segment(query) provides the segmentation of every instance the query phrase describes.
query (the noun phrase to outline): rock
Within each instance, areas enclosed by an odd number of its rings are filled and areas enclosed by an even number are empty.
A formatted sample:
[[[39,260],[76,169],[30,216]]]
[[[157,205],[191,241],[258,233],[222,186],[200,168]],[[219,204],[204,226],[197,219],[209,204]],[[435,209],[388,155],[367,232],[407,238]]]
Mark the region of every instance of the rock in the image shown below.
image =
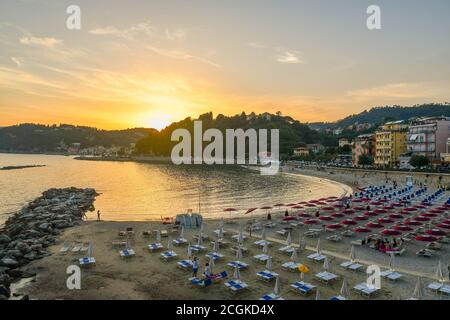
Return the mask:
[[[10,242],[11,241],[10,237],[5,234],[0,234],[0,244],[5,244]]]
[[[18,266],[19,264],[15,259],[8,257],[1,259],[0,261],[0,265],[3,266],[14,268]]]
[[[32,261],[36,259],[37,255],[34,251],[32,251],[28,253],[23,256],[23,258],[27,259],[28,260]]]
[[[9,288],[3,285],[0,285],[0,300],[2,295],[3,296],[7,298],[9,298],[11,293]],[[6,300],[5,298],[4,300]]]
[[[30,252],[31,250],[29,246],[25,243],[23,242],[19,242],[16,246],[15,248],[21,252],[22,254],[26,254]]]
[[[46,222],[47,223],[43,223],[38,226],[39,229],[46,231],[50,229],[51,227],[51,225],[50,224]]]

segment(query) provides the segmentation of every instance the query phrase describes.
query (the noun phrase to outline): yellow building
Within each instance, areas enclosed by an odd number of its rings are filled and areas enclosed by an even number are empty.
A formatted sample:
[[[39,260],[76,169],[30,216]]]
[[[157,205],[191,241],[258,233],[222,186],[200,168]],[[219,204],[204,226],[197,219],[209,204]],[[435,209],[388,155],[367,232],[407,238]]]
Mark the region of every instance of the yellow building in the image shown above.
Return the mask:
[[[293,150],[294,156],[309,156],[309,152],[308,148],[304,147],[298,147]]]
[[[408,125],[401,121],[397,121],[395,122],[389,122],[380,127],[377,131],[375,135],[376,142],[375,147],[375,165],[382,167],[388,167],[398,165],[400,155],[406,153],[407,149],[406,137],[407,135]]]

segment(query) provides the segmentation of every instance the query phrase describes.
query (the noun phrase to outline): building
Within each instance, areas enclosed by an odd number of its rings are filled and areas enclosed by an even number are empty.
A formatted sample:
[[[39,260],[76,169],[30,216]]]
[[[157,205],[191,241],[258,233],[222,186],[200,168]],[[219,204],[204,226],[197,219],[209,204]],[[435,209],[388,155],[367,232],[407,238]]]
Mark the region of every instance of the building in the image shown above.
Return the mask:
[[[353,166],[358,166],[359,164],[359,157],[363,155],[366,155],[372,158],[374,158],[375,154],[375,134],[364,134],[366,135],[361,135],[354,139],[352,146],[352,162]]]
[[[339,154],[335,159],[335,163],[338,165],[350,167],[352,164],[352,155],[350,154]]]
[[[341,138],[337,141],[339,142],[339,147],[343,147],[349,145],[351,144],[349,143],[351,143],[349,139],[345,138]]]
[[[406,141],[407,137],[408,125],[403,122],[405,121],[397,121],[393,122],[388,122],[380,127],[375,134],[375,157],[374,162],[376,166],[385,167],[397,166],[399,163],[399,157],[407,151],[407,146]]]
[[[307,147],[296,147],[298,148],[294,148],[293,152],[294,156],[309,156],[309,151]]]
[[[444,163],[446,164],[450,164],[450,138],[447,139],[446,148],[446,153],[441,153],[440,156],[440,160]]]
[[[324,150],[324,146],[320,144],[307,144],[307,149],[311,151],[312,153],[317,154]]]
[[[334,129],[333,132],[334,135],[338,135],[342,134],[343,130],[342,128],[336,128],[338,129]]]
[[[410,165],[411,156],[411,153],[407,153],[402,155],[399,157],[399,169],[405,169],[409,170],[414,168]]]
[[[420,118],[416,119],[411,122],[407,136],[407,145],[408,151],[415,155],[419,155],[426,156],[431,161],[441,159],[441,153],[446,153],[448,139],[450,136],[450,118],[444,117],[434,117],[430,118]]]

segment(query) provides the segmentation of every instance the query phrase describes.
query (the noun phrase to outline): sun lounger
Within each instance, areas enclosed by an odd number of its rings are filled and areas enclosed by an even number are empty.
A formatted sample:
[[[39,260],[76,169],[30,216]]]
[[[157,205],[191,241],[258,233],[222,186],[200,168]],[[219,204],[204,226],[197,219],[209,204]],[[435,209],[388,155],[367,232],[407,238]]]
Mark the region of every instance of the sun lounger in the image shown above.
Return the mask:
[[[356,285],[353,289],[358,292],[363,296],[369,298],[374,294],[380,290],[375,287],[370,287],[366,284],[368,283],[363,282],[363,283]]]
[[[121,247],[125,247],[129,244],[125,241],[121,240],[113,240],[111,243],[113,248]]]
[[[227,247],[230,243],[227,241],[223,239],[218,239],[219,247],[224,248],[222,247]],[[215,241],[211,241],[211,245],[214,245],[215,243]]]
[[[444,285],[439,289],[439,293],[446,294],[446,295],[450,295],[450,285]]]
[[[346,298],[340,295],[336,296],[332,296],[334,297],[330,298],[330,300],[335,301],[343,301],[347,300]]]
[[[80,266],[85,267],[95,265],[96,261],[95,258],[91,257],[87,257],[79,259],[79,262]]]
[[[292,254],[292,253],[295,249],[293,247],[289,246],[287,246],[280,248],[279,251],[284,253],[287,254]]]
[[[302,282],[296,282],[291,284],[291,289],[296,292],[306,296],[307,295],[313,292],[316,288],[316,286],[312,285],[312,284],[301,281]]]
[[[228,275],[226,271],[224,271],[218,274],[214,274],[209,276],[208,279],[211,279],[214,283],[218,283],[219,282],[223,279],[225,279],[229,276]]]
[[[233,246],[235,247],[231,247],[230,250],[236,254],[236,253],[239,249],[239,246]],[[240,246],[242,247],[240,247],[242,254],[244,254],[248,252],[248,248]]]
[[[240,237],[238,233],[237,235],[234,235],[231,237],[232,239],[233,240],[237,242],[238,242]],[[247,238],[247,236],[243,235],[242,238],[244,242]]]
[[[71,249],[71,253],[74,254],[79,254],[81,250],[82,246],[81,244],[77,244]]]
[[[312,238],[319,237],[319,232],[310,230],[308,231],[307,231],[303,234],[307,237]]]
[[[439,289],[441,289],[443,287],[443,283],[437,282],[434,282],[430,283],[427,287],[427,289],[436,293],[438,293]]]
[[[193,266],[193,262],[190,260],[181,260],[183,261],[178,261],[177,263],[177,267],[184,270],[191,270]]]
[[[249,265],[247,263],[240,261],[232,261],[234,262],[229,262],[227,265],[232,268],[238,267],[238,269],[244,269],[248,268]]]
[[[174,239],[173,241],[174,245],[181,246],[179,245],[184,245],[188,243],[187,239],[181,238],[177,238],[179,239]]]
[[[279,274],[272,271],[266,270],[264,271],[258,272],[256,273],[257,279],[266,281],[268,282],[274,280]]]
[[[346,230],[342,232],[342,236],[347,237],[351,237],[355,236],[355,232],[354,232],[350,230]]]
[[[337,279],[338,277],[338,276],[332,273],[325,271],[323,272],[322,272],[315,274],[315,278],[320,281],[326,284],[328,284],[333,281]]]
[[[163,237],[167,237],[168,235],[168,231],[166,230],[161,230],[160,232],[160,236]]]
[[[346,261],[342,263],[341,262],[340,266],[346,269],[353,271],[357,271],[363,267],[363,265],[357,263],[352,261]]]
[[[296,272],[300,271],[297,269],[302,265],[301,263],[289,261],[283,264],[282,263],[282,268],[285,270],[292,272]]]
[[[205,234],[202,233],[202,240],[205,240],[209,239],[209,236]],[[198,240],[200,236],[201,235],[197,234],[192,237],[196,240]]]
[[[262,263],[266,263],[269,258],[269,255],[265,254],[258,254],[253,257],[257,262]]]
[[[246,283],[239,280],[233,280],[225,282],[225,286],[233,292],[235,293],[240,292],[246,289],[248,289],[248,285]]]
[[[342,241],[342,237],[338,235],[330,235],[332,236],[328,236],[326,239],[329,241],[335,242],[339,242]]]
[[[269,301],[274,300],[285,300],[280,296],[278,296],[273,293],[269,294],[267,294],[260,298],[259,300]]]
[[[150,237],[152,235],[152,231],[143,231],[142,234],[143,237]]]
[[[219,236],[220,232],[220,230],[218,229],[213,231],[216,235],[217,236]],[[222,230],[222,234],[225,235],[229,232],[225,230]]]
[[[178,255],[173,251],[164,251],[166,252],[162,252],[160,256],[166,261],[167,261],[171,259],[176,257]]]
[[[307,258],[316,262],[321,262],[326,259],[326,256],[318,253],[313,253],[315,254],[312,254],[308,256],[307,257]]]
[[[276,233],[282,236],[286,236],[290,231],[290,230],[283,229],[281,230],[276,231]]]
[[[64,242],[63,246],[60,248],[59,253],[61,254],[65,254],[69,251],[71,247],[70,243],[66,242]]]
[[[207,258],[211,258],[215,261],[222,259],[224,256],[223,254],[216,252],[210,252],[205,255]]]
[[[80,249],[80,252],[83,253],[88,252],[90,244],[88,243],[83,243],[83,244]]]
[[[120,251],[120,256],[123,258],[129,258],[135,256],[135,251],[132,249],[125,249]]]
[[[193,278],[189,278],[190,283],[196,287],[205,288],[212,284],[212,280],[210,279],[205,279]]]
[[[269,228],[274,228],[276,225],[276,223],[272,222],[268,222],[264,224],[264,227]]]
[[[153,243],[149,245],[148,246],[148,250],[151,252],[157,251],[162,249],[165,247],[160,243]]]
[[[399,256],[403,254],[406,250],[407,249],[403,248],[399,250],[394,250],[386,251],[386,254],[388,254],[391,255],[389,254],[399,255]]]
[[[353,245],[362,246],[362,240],[353,240],[355,241],[351,241],[352,246]]]
[[[191,251],[194,252],[201,252],[206,250],[207,248],[205,246],[199,245],[192,245],[191,247]]]
[[[428,258],[433,256],[434,254],[432,250],[426,249],[422,249],[415,253],[419,256],[426,257]]]
[[[382,273],[381,271],[380,276],[389,280],[394,281],[399,280],[402,276],[403,275],[399,273],[394,271],[388,270],[383,272]]]
[[[272,244],[272,243],[266,240],[260,239],[262,240],[258,240],[253,243],[258,246],[263,247],[267,244],[267,246],[271,246]]]

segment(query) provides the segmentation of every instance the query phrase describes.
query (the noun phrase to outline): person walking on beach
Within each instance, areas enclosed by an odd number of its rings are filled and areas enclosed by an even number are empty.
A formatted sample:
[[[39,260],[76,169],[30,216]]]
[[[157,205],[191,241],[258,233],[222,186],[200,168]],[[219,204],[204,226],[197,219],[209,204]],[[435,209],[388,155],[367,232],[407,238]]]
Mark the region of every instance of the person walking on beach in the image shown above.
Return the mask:
[[[101,221],[101,217],[100,210],[98,210],[97,213],[97,220],[98,222]]]
[[[206,263],[204,274],[205,278],[209,278],[209,277],[211,274],[211,268],[209,264],[210,263]]]
[[[197,257],[194,256],[192,262],[193,262],[192,267],[193,265],[193,277],[196,278],[197,278],[198,270],[198,262]]]

